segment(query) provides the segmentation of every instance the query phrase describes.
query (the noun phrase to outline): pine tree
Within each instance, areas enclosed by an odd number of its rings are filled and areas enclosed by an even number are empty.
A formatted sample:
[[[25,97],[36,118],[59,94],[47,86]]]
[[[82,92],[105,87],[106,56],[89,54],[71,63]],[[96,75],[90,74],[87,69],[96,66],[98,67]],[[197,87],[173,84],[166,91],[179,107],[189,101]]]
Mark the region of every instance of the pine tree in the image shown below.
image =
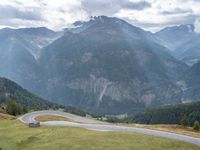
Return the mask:
[[[184,127],[188,126],[189,120],[189,119],[185,114],[181,119],[180,124],[184,126]]]

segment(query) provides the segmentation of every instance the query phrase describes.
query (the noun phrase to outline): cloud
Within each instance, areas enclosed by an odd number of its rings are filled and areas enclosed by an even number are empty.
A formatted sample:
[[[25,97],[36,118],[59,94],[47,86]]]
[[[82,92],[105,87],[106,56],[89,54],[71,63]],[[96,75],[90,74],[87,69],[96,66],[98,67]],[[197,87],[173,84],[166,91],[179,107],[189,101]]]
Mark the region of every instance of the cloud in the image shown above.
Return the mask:
[[[135,1],[137,2],[126,0],[105,0],[107,1],[101,0],[90,0],[92,1],[86,0],[82,0],[81,4],[82,9],[87,12],[90,16],[106,15],[113,15],[118,12],[122,9],[126,9],[137,10],[143,10],[151,7],[151,3],[144,1]]]
[[[52,1],[46,0],[0,0],[0,23],[1,27],[12,27],[16,28],[21,27],[33,27],[44,26],[50,28],[54,30],[60,30],[70,24],[77,20],[81,20],[86,19],[86,15],[81,10],[80,4],[80,0],[50,0]]]
[[[143,10],[147,8],[150,8],[151,7],[151,3],[144,1],[133,2],[127,1],[123,1],[122,6],[121,4],[122,8],[128,9]]]
[[[162,11],[161,14],[166,15],[175,15],[180,14],[193,13],[192,9],[182,9],[178,7],[176,7],[176,8],[170,11],[166,10],[168,11]]]
[[[21,10],[9,5],[0,5],[0,20],[5,19],[11,19],[15,18],[16,20],[16,18],[26,20],[41,20],[43,19],[39,9],[37,8],[31,8],[23,9]]]
[[[195,30],[194,31],[199,34],[200,32],[200,19],[196,19],[194,23]]]

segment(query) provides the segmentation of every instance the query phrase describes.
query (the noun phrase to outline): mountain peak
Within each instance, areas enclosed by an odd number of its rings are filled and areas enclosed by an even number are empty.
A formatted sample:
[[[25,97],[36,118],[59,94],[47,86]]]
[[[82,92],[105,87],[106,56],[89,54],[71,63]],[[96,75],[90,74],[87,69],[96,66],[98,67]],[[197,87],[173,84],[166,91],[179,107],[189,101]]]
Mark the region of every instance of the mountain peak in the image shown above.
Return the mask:
[[[101,16],[91,16],[89,22],[93,22],[104,23],[109,23],[107,22],[113,23],[122,24],[123,23],[127,24],[129,23],[125,21],[115,17]]]
[[[120,22],[124,22],[124,23],[126,22],[122,20],[115,17],[100,16],[91,16],[88,21],[77,21],[73,23],[73,27],[79,27],[83,25],[84,24],[86,24],[91,23],[89,24],[94,23],[104,23],[111,22],[115,22],[119,23]]]
[[[87,21],[77,21],[73,23],[71,27],[63,29],[66,31],[69,31],[73,33],[80,33],[84,31],[97,31],[101,30],[105,32],[108,31],[106,32],[115,31],[113,30],[117,31],[121,30],[121,32],[126,32],[133,33],[133,35],[137,36],[137,34],[144,34],[145,31],[142,29],[133,25],[132,25],[125,21],[121,19],[115,17],[99,16],[91,16],[89,20]],[[148,34],[150,33],[149,31]]]
[[[110,18],[106,16],[91,16],[90,19],[91,20],[93,21],[98,20],[103,22],[104,20]]]

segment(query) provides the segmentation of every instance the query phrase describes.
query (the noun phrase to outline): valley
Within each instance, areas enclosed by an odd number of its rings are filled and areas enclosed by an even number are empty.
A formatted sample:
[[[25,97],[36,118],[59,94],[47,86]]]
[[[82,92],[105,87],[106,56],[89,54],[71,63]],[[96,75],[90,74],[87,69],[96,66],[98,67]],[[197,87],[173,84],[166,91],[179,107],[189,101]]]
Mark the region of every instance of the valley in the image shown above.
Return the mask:
[[[0,150],[113,150],[200,150],[200,10],[200,0],[175,0],[169,1],[153,0],[109,0],[105,1],[95,0],[59,0],[55,1],[45,0],[0,0]]]

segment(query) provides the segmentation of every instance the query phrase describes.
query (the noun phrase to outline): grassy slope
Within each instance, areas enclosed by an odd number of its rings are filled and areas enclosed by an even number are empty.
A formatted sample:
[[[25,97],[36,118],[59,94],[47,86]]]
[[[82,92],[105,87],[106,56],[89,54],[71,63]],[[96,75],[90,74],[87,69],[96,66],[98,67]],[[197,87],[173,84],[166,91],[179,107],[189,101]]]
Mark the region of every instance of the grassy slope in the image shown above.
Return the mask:
[[[119,123],[116,125],[121,125],[125,126],[134,127],[145,128],[155,130],[170,132],[179,134],[191,136],[200,138],[200,131],[196,131],[194,130],[190,127],[184,127],[180,125],[161,125],[163,124],[156,125],[152,125],[136,124],[131,124]]]
[[[42,150],[46,149],[51,150],[85,150],[140,150],[144,149],[153,150],[199,150],[200,148],[190,144],[162,138],[132,133],[107,132],[91,131],[84,129],[69,127],[50,127],[30,128],[16,120],[4,120],[0,122],[0,144],[3,149],[8,150]]]

